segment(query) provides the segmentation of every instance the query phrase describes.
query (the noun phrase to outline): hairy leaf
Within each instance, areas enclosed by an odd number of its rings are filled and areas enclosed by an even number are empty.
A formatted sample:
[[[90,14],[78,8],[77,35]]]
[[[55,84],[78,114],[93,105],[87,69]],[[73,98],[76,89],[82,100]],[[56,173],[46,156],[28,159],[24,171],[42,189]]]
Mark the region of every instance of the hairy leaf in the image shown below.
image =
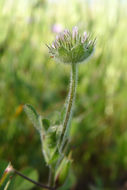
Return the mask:
[[[45,157],[46,162],[49,166],[49,164],[53,165],[56,164],[57,161],[59,156],[59,153],[57,145],[57,126],[50,126],[50,127],[46,132],[45,130],[45,134],[44,136],[42,132],[41,138],[42,136],[43,148],[43,153]]]
[[[63,184],[65,181],[68,175],[70,167],[71,161],[71,160],[66,157],[63,157],[63,159],[59,165],[56,169],[55,176],[55,181],[59,184]]]
[[[46,119],[48,118],[43,118],[42,120],[42,124],[45,130],[48,130],[50,126],[50,120]]]
[[[42,129],[41,118],[40,114],[39,116],[38,114],[34,108],[32,108],[34,107],[28,104],[25,104],[24,106],[24,110],[26,113],[28,117],[33,124],[36,129],[40,132]]]

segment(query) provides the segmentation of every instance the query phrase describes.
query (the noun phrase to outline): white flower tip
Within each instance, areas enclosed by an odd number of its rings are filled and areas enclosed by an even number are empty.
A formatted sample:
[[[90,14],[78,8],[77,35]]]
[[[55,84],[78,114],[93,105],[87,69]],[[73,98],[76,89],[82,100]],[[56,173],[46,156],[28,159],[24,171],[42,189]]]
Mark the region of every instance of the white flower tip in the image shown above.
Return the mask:
[[[84,43],[86,40],[88,36],[86,30],[83,34],[81,41],[81,43]]]
[[[76,26],[74,26],[72,30],[72,35],[73,39],[77,37],[78,33],[78,27]]]
[[[83,35],[86,40],[88,36],[86,30],[83,34]]]
[[[60,38],[60,36],[58,34],[56,37],[56,40],[59,40]]]
[[[74,26],[73,29],[73,31],[78,31],[78,27],[76,26]]]
[[[52,46],[51,44],[52,48],[56,49],[55,48],[54,44],[53,43]]]
[[[63,32],[63,36],[66,35],[64,36],[69,36],[70,35],[70,31],[67,29],[66,28]]]
[[[10,162],[5,170],[6,173],[8,173],[13,171],[13,167],[12,166]]]

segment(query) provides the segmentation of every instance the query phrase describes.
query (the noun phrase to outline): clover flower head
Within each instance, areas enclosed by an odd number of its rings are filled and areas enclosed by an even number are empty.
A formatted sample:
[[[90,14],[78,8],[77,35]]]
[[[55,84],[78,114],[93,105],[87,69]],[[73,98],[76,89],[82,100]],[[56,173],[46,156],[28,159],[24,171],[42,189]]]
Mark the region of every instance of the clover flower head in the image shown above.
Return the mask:
[[[84,61],[91,56],[95,48],[95,45],[96,39],[92,39],[92,38],[86,31],[82,34],[84,35],[80,35],[78,31],[78,27],[77,26],[73,27],[72,32],[71,32],[67,29],[57,35],[56,38],[51,45],[47,45],[49,52],[52,55],[50,56],[61,62],[66,63],[79,63]]]

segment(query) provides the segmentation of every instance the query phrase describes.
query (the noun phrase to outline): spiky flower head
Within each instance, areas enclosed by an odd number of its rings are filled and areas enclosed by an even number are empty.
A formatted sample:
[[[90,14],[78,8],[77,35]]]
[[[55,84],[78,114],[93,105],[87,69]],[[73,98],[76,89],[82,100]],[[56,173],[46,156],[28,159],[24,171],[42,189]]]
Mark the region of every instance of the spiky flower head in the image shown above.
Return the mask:
[[[72,32],[71,32],[67,29],[57,35],[55,40],[53,41],[52,45],[47,45],[48,49],[49,47],[49,52],[53,58],[54,58],[60,62],[67,63],[79,63],[84,61],[91,56],[94,50],[95,46],[95,39],[92,40],[90,35],[88,35],[85,31],[81,36],[78,31],[78,27],[76,25],[72,30]]]

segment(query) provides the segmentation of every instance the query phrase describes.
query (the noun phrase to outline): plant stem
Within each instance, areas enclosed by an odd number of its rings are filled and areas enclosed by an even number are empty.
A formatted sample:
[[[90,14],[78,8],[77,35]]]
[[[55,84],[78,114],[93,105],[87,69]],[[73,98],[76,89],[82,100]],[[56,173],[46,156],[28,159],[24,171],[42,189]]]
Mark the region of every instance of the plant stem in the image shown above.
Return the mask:
[[[29,178],[18,171],[14,169],[13,168],[14,173],[22,177],[32,183],[42,188],[43,188],[51,190],[55,190],[55,188],[48,186],[44,185]]]
[[[54,186],[54,173],[52,167],[50,167],[49,170],[49,180],[48,185],[52,187]]]
[[[66,106],[66,110],[65,117],[63,122],[63,126],[62,133],[60,139],[61,149],[60,147],[61,153],[63,148],[63,147],[66,140],[66,137],[69,130],[69,126],[72,114],[73,104],[75,97],[76,90],[77,74],[77,65],[73,63],[71,64],[72,66],[71,73],[70,84],[70,88],[68,97],[68,101]]]

